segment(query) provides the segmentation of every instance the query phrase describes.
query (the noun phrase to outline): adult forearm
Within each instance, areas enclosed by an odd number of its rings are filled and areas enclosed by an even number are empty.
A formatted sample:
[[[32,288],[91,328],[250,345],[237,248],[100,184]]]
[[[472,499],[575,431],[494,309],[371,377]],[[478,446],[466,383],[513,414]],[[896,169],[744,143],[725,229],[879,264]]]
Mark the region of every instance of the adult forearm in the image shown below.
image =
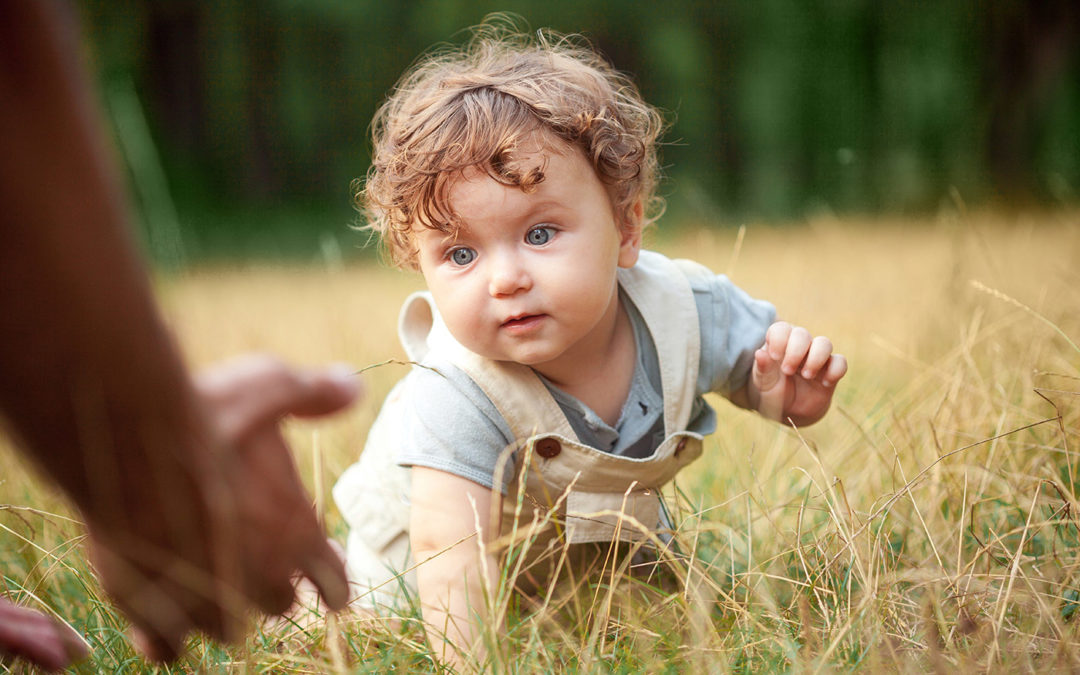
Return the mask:
[[[347,597],[344,568],[319,527],[278,425],[283,416],[329,414],[349,404],[359,393],[354,379],[330,372],[297,370],[267,358],[223,365],[194,386],[157,310],[147,276],[131,243],[126,202],[85,75],[75,54],[78,38],[67,6],[46,0],[0,1],[0,317],[0,412],[24,450],[74,501],[87,520],[95,571],[103,587],[131,619],[134,636],[148,656],[165,660],[181,652],[187,632],[200,629],[217,638],[236,638],[251,605],[270,612],[284,611],[293,597],[291,578],[295,571],[312,578],[330,607],[342,608]]]
[[[191,440],[202,435],[201,421],[187,377],[171,340],[156,311],[146,275],[131,244],[124,195],[86,79],[69,46],[79,41],[66,7],[49,1],[15,0],[0,7],[0,139],[0,237],[0,305],[5,326],[0,335],[0,404],[10,427],[38,465],[91,517],[106,517],[132,505],[113,504],[115,484],[144,485],[148,491],[182,483],[201,461],[192,458]]]

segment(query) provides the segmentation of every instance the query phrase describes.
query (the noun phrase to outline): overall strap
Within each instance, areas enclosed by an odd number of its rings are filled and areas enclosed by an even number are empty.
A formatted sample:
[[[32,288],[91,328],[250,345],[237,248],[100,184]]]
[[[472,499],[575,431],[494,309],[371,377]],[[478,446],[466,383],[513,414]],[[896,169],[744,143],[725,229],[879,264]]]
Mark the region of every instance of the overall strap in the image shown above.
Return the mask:
[[[620,285],[640,312],[654,341],[659,359],[664,410],[664,426],[666,435],[686,429],[695,397],[695,387],[699,368],[700,350],[700,328],[697,308],[688,277],[709,274],[707,268],[685,260],[673,261],[658,253],[642,250],[634,267],[618,270]]]

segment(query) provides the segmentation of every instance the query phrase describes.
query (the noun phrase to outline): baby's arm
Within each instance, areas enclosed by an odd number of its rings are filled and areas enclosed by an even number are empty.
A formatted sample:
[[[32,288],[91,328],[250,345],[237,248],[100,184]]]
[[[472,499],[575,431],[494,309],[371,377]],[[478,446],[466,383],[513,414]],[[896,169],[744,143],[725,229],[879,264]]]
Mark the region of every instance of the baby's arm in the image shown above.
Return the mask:
[[[844,356],[834,353],[831,341],[823,336],[812,337],[806,329],[780,321],[771,325],[766,334],[765,343],[755,352],[753,369],[746,385],[731,396],[731,400],[740,406],[757,411],[766,418],[784,422],[790,420],[796,426],[807,426],[821,419],[828,410],[836,385],[847,373],[847,362]]]
[[[416,466],[412,470],[412,505],[410,535],[414,559],[420,563],[416,570],[419,595],[429,641],[442,662],[459,667],[465,654],[477,654],[478,645],[474,645],[476,621],[483,618],[485,608],[485,588],[494,589],[497,578],[497,561],[482,545],[497,536],[497,521],[492,525],[492,513],[501,513],[501,495],[470,480],[439,470]]]

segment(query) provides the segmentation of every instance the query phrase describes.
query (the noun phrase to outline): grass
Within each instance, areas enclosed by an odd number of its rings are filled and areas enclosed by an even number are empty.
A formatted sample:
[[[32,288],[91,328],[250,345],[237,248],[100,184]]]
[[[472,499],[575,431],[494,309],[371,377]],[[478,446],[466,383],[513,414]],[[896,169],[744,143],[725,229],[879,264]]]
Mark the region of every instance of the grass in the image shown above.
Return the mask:
[[[1080,214],[1061,213],[1026,216],[945,214],[935,219],[862,222],[821,220],[786,228],[749,227],[741,238],[734,231],[654,232],[651,246],[672,255],[693,257],[730,276],[750,294],[772,300],[783,317],[830,336],[852,364],[827,420],[805,430],[784,430],[717,401],[721,431],[707,442],[705,455],[669,489],[683,551],[694,555],[664,585],[630,577],[615,559],[554,589],[539,605],[498,589],[489,600],[507,622],[486,628],[490,670],[498,672],[563,672],[1076,671],[1080,664],[1080,348]],[[365,263],[299,267],[202,267],[161,283],[160,296],[191,361],[200,365],[247,349],[276,352],[298,363],[345,361],[361,366],[403,357],[393,334],[397,308],[420,279]],[[142,671],[149,668],[123,640],[124,620],[107,604],[84,558],[80,530],[64,503],[6,451],[0,457],[0,564],[5,589],[19,602],[56,612],[85,634],[96,650],[78,672]],[[242,645],[227,648],[193,637],[191,652],[173,671],[420,672],[434,669],[414,608],[396,623],[348,618],[306,629],[291,625],[256,632]],[[288,431],[307,485],[316,485],[315,457],[327,483],[353,461],[381,399],[405,369],[389,363],[364,373],[369,398],[351,414],[320,425],[292,424]],[[345,538],[340,516],[328,506],[327,526],[333,537]]]

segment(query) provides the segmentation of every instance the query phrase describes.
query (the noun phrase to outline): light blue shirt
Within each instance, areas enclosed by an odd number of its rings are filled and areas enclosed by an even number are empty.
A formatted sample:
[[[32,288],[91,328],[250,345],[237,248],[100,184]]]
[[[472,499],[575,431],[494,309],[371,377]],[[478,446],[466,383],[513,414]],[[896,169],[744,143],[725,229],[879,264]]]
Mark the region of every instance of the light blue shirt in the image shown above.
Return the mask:
[[[429,368],[414,368],[408,375],[406,409],[397,461],[404,466],[422,466],[452,473],[491,488],[499,455],[514,439],[507,425],[487,396],[463,371],[448,362],[430,356],[423,363]],[[687,429],[705,435],[716,431],[716,413],[702,396],[709,391],[727,395],[743,387],[751,370],[754,351],[764,343],[766,329],[776,319],[773,305],[750,297],[721,274],[704,279],[691,280],[701,336],[701,353],[694,401]],[[634,331],[638,357],[628,397],[615,427],[608,425],[592,410],[570,395],[545,382],[581,442],[612,454],[638,458],[649,457],[664,439],[662,392],[658,354],[645,322],[628,297],[622,294]],[[504,494],[512,472],[506,472],[501,490]]]

